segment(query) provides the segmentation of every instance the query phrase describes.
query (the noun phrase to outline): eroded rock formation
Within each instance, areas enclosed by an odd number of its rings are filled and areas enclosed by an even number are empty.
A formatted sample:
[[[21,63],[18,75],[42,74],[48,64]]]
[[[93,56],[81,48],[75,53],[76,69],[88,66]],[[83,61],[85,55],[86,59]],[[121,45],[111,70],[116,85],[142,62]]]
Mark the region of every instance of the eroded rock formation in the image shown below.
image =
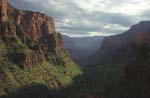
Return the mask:
[[[70,59],[65,51],[63,47],[63,42],[60,34],[56,32],[53,18],[46,15],[42,13],[38,12],[29,11],[19,10],[10,5],[9,2],[7,5],[7,0],[1,0],[0,3],[0,36],[3,43],[7,44],[5,48],[8,50],[9,54],[9,61],[12,63],[23,65],[23,67],[29,67],[29,68],[36,65],[46,63],[44,62],[49,62],[65,66],[67,66],[68,62]],[[57,59],[56,62],[52,62],[51,58],[52,59]],[[67,58],[68,61],[64,60]]]

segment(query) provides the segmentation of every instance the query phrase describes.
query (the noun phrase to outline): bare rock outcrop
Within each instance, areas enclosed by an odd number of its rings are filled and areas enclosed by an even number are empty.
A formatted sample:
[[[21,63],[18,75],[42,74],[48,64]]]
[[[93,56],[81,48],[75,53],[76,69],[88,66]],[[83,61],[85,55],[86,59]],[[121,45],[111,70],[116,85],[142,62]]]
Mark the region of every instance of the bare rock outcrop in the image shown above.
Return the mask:
[[[23,65],[23,67],[31,68],[33,66],[40,64],[44,64],[45,62],[49,62],[60,65],[67,66],[66,64],[70,64],[67,62],[71,62],[71,61],[63,46],[63,41],[61,35],[62,34],[57,33],[55,29],[55,24],[53,18],[46,15],[42,13],[38,12],[22,10],[19,10],[15,8],[8,3],[7,4],[7,0],[1,0],[0,3],[0,36],[3,43],[7,44],[7,50],[10,51],[9,56],[9,61],[16,64]],[[51,59],[56,59],[54,63],[54,60]]]

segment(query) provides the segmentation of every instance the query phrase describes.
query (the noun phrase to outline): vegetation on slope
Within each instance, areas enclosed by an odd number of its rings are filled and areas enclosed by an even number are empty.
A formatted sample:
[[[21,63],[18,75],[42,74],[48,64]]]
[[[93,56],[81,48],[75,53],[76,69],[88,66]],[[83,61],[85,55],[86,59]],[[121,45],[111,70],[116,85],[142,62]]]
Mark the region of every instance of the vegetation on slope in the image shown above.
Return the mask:
[[[65,68],[61,66],[56,65],[52,65],[48,63],[44,65],[39,65],[35,67],[32,69],[27,69],[25,70],[21,69],[16,65],[15,65],[10,68],[5,68],[5,70],[2,70],[3,66],[4,65],[0,65],[1,69],[1,71],[0,76],[1,74],[0,83],[0,90],[4,92],[1,92],[1,95],[11,95],[11,94],[13,91],[25,86],[29,85],[40,84],[46,85],[50,90],[54,89],[56,90],[60,90],[65,87],[69,85],[73,82],[72,79],[72,77],[74,77],[80,73],[79,68],[78,70],[77,66],[71,65],[67,68]]]
[[[53,63],[48,62],[42,65],[37,65],[32,68],[27,69],[29,68],[24,69],[18,65],[13,63],[8,60],[9,58],[10,52],[20,53],[25,52],[32,51],[32,50],[18,43],[12,42],[13,43],[9,43],[9,46],[5,43],[1,41],[0,42],[0,85],[0,96],[2,97],[6,96],[12,98],[13,95],[15,97],[13,98],[18,98],[18,96],[20,96],[20,98],[30,98],[30,97],[34,98],[38,98],[37,96],[38,95],[34,95],[34,92],[41,90],[43,86],[46,90],[50,90],[51,91],[47,91],[50,93],[52,92],[51,90],[55,90],[57,92],[66,87],[67,86],[71,85],[73,77],[77,76],[77,75],[81,74],[81,71],[80,71],[78,66],[70,62],[68,64],[70,65],[66,67],[62,66],[59,62],[58,64],[53,62]],[[68,60],[65,53],[62,53],[60,60]],[[28,92],[27,88],[28,86],[30,91],[30,88],[32,93],[33,91],[33,96],[28,95],[27,97],[26,93]],[[53,61],[56,55],[57,57],[58,55],[50,54],[49,53],[49,57],[53,57]],[[36,87],[37,85],[37,89],[34,89]],[[48,94],[46,98],[49,96]],[[40,98],[44,98],[42,97],[38,97]],[[52,94],[51,94],[51,95],[55,96]],[[20,94],[22,95],[21,97]],[[32,88],[33,85],[33,89]]]

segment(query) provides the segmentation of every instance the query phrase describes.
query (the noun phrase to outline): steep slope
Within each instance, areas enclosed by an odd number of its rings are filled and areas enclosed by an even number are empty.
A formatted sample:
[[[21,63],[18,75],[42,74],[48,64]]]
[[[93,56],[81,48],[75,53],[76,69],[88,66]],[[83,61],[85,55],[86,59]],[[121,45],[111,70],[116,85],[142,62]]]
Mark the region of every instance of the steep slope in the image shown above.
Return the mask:
[[[71,60],[68,54],[64,48],[62,39],[61,34],[56,32],[54,23],[53,18],[39,12],[27,11],[20,10],[16,9],[8,3],[7,5],[7,0],[1,0],[0,3],[0,96],[10,96],[10,98],[46,98],[50,97],[48,91],[53,90],[58,90],[68,85],[72,82],[72,78],[80,73],[79,69]],[[41,89],[39,87],[43,88],[43,92],[37,91]],[[36,87],[40,89],[33,89]],[[30,93],[30,91],[31,95],[25,93]],[[28,87],[29,92],[27,90]],[[44,94],[44,90],[46,90]],[[33,88],[32,87],[33,84]]]
[[[150,65],[150,21],[143,21],[133,26],[126,32],[122,34],[117,35],[104,38],[104,40],[100,49],[94,54],[86,60],[86,64],[92,65],[95,67],[94,65],[100,65],[98,66],[102,68],[96,70],[101,70],[105,72],[101,73],[102,75],[106,76],[105,78],[109,77],[108,81],[111,78],[115,79],[116,77],[121,76],[118,81],[109,81],[111,85],[107,85],[106,87],[110,88],[107,90],[106,88],[106,93],[110,92],[109,93],[110,96],[105,98],[149,98],[150,96],[150,84],[149,86],[150,78]],[[114,73],[119,73],[115,77]],[[107,73],[108,70],[111,70],[110,73]],[[101,89],[94,91],[96,92],[100,90]],[[101,76],[97,77],[101,79]],[[98,82],[103,81],[102,79]],[[98,72],[95,74],[99,74]],[[119,70],[116,69],[120,68],[119,69]],[[108,76],[105,75],[109,74],[108,75]],[[98,95],[101,93],[97,94]]]
[[[83,59],[87,57],[91,54],[95,52],[100,46],[103,40],[103,37],[99,36],[91,37],[71,37],[63,35],[64,45],[64,46],[68,52],[69,52],[72,59],[77,63],[78,63]]]
[[[140,23],[133,26],[129,30],[122,34],[117,35],[108,37],[105,37],[103,42],[101,46],[98,51],[91,55],[91,57],[87,58],[89,61],[90,59],[93,64],[126,64],[134,62],[138,62],[142,61],[142,60],[138,60],[142,57],[144,61],[142,62],[147,62],[145,58],[145,61],[144,58],[142,56],[142,55],[146,55],[144,54],[148,52],[146,50],[141,50],[143,49],[147,49],[149,47],[150,31],[150,22],[148,21],[142,21],[144,22],[140,22]],[[143,52],[143,53],[140,54],[140,52]],[[144,52],[145,51],[145,53]]]

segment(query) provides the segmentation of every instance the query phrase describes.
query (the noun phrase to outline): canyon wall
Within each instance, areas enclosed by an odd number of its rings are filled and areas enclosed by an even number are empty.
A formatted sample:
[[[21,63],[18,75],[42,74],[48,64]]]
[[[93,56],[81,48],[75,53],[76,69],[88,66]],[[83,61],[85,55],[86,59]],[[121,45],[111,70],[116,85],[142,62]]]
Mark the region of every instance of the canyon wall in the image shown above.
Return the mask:
[[[18,10],[8,3],[7,4],[7,0],[1,0],[0,3],[0,9],[1,7],[0,14],[0,34],[1,40],[4,44],[8,44],[4,47],[2,48],[6,48],[9,53],[8,56],[8,60],[12,63],[22,65],[25,67],[30,67],[47,62],[55,63],[56,64],[60,65],[67,66],[68,62],[72,62],[71,61],[69,57],[63,46],[63,41],[60,33],[57,33],[55,29],[55,24],[53,18],[42,13],[38,12],[22,10]]]

